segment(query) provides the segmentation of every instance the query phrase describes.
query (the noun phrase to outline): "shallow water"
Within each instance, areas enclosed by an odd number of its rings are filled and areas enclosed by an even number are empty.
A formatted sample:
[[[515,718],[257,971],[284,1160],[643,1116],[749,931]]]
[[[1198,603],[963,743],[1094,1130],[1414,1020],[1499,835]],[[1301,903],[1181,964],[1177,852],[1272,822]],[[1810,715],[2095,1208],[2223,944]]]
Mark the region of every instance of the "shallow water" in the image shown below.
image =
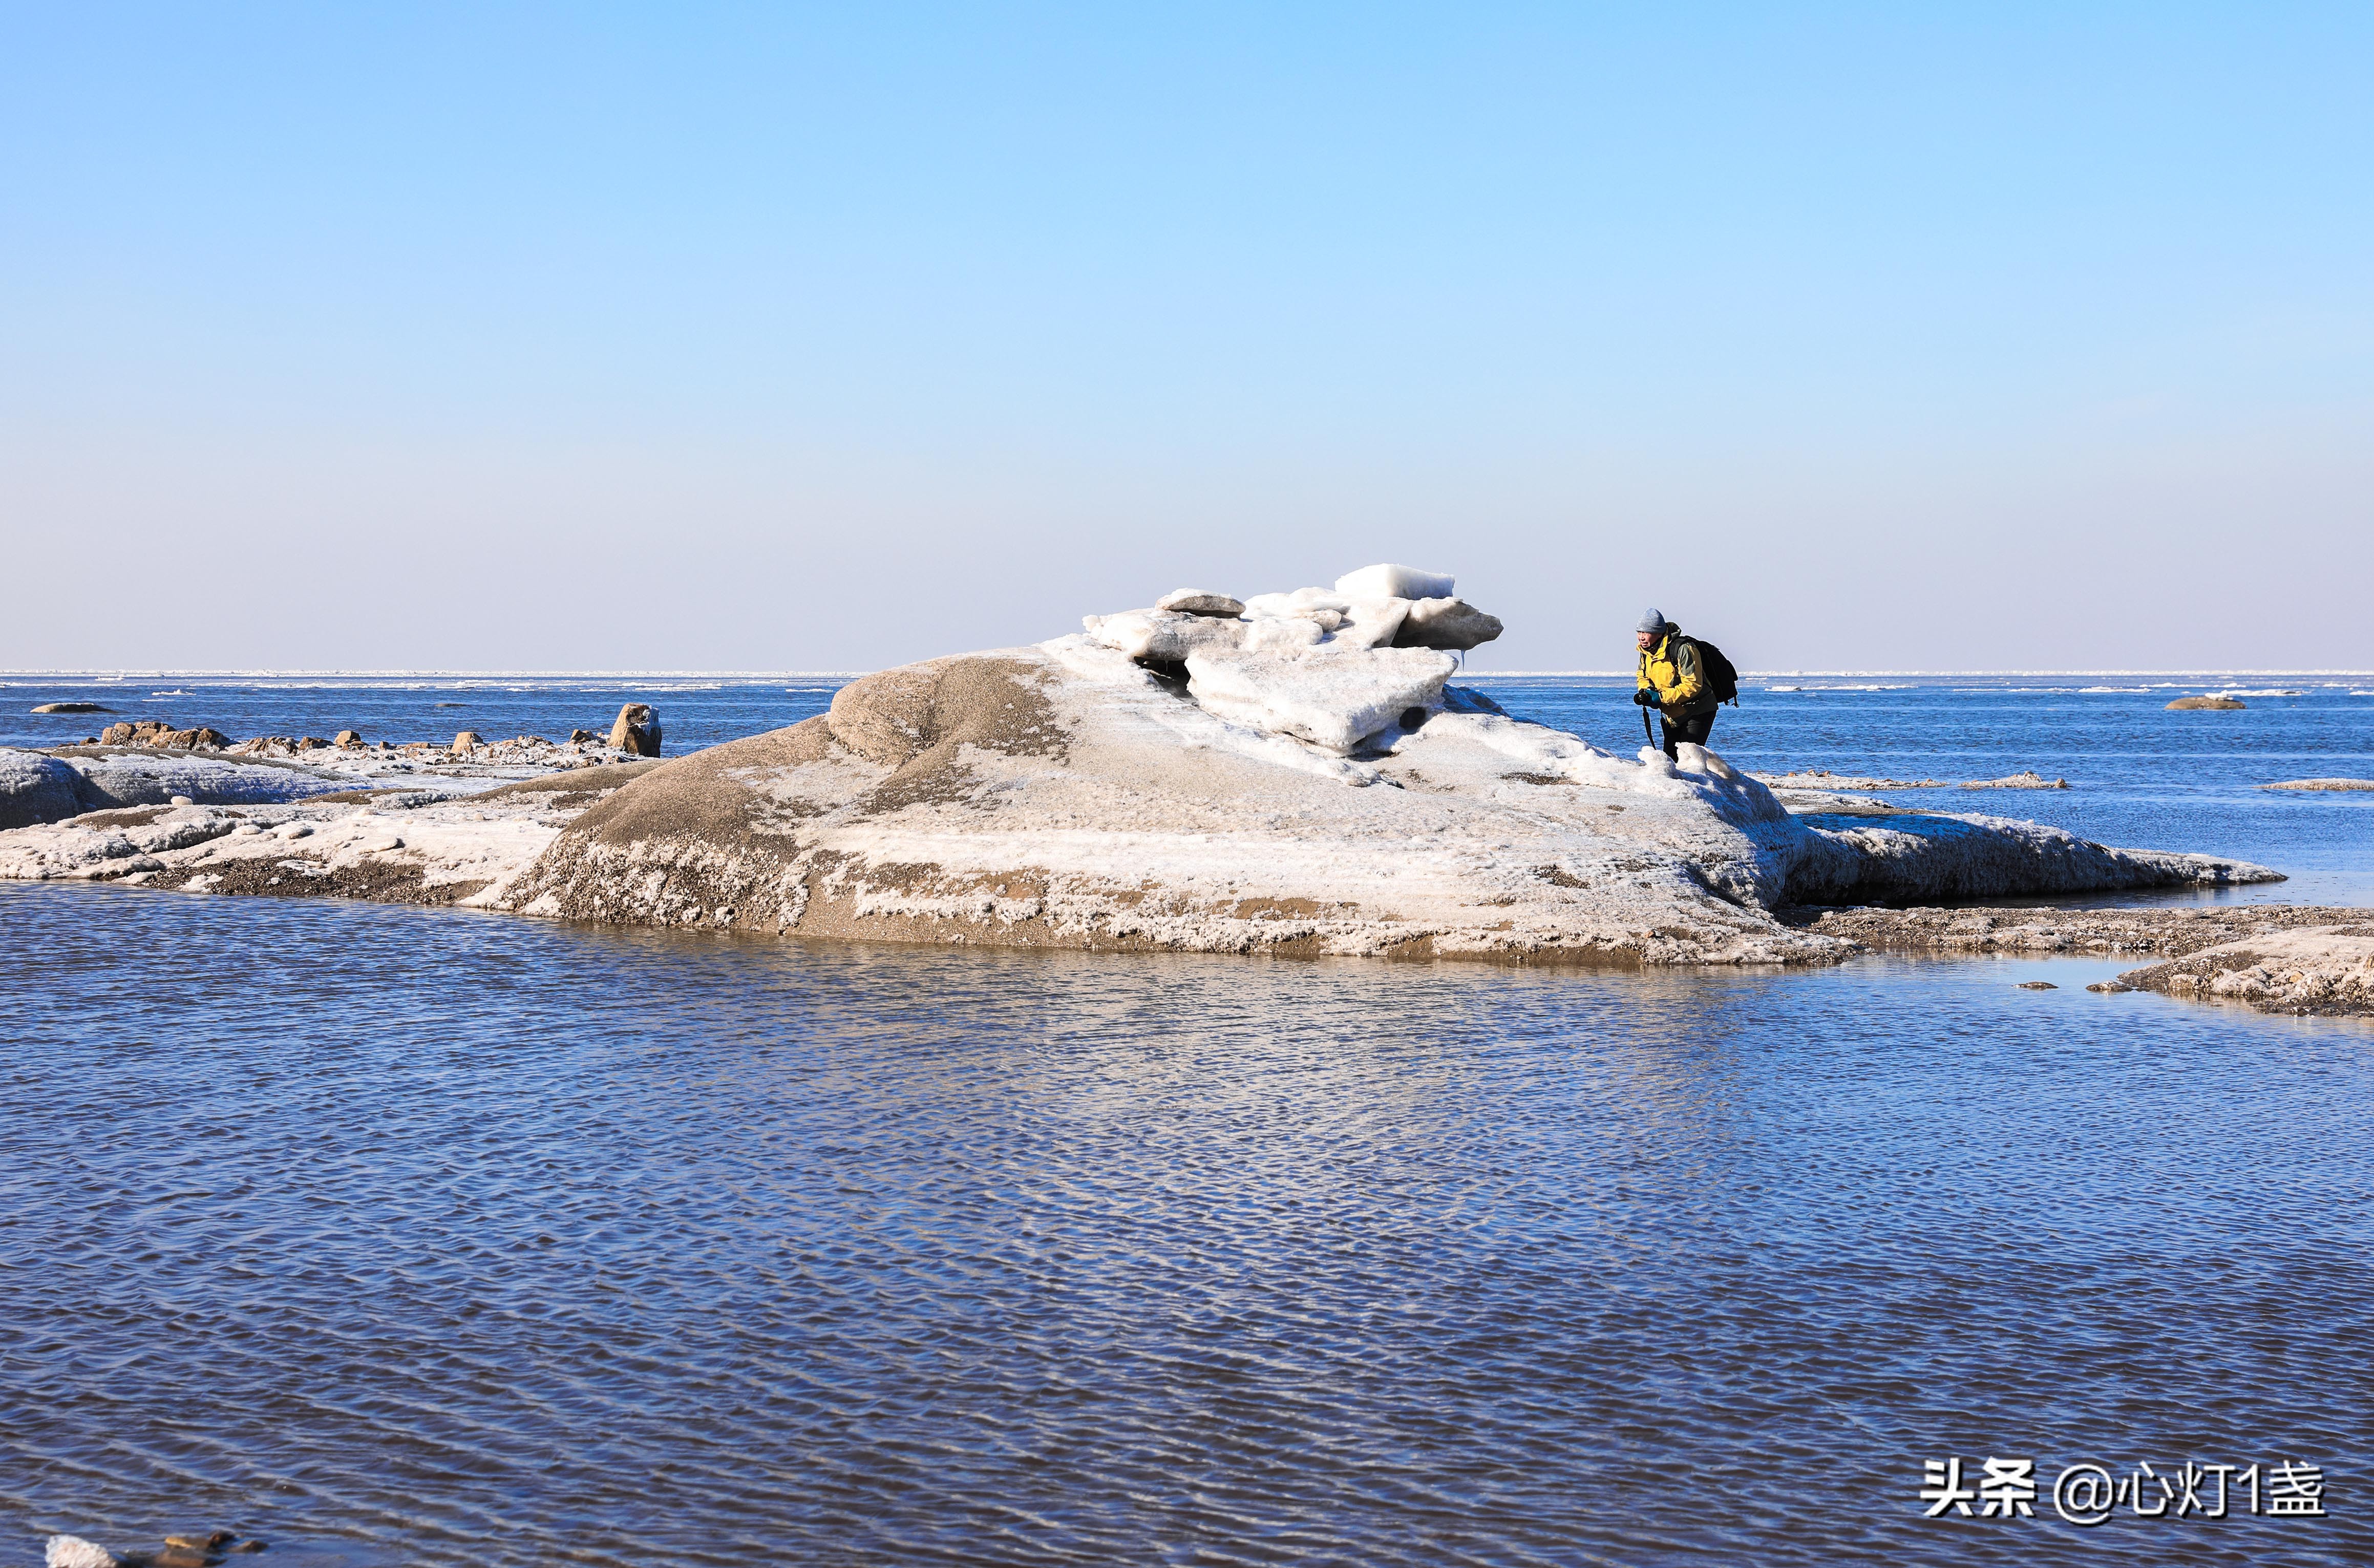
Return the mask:
[[[1818,767],[1863,776],[1962,782],[2031,769],[2072,782],[2069,791],[1895,790],[1898,804],[2047,821],[2104,844],[2237,856],[2286,872],[2289,882],[2222,891],[2178,890],[2157,901],[2246,901],[2374,906],[2374,794],[2268,793],[2258,785],[2305,777],[2374,777],[2374,685],[2344,677],[1751,677],[1738,707],[1722,711],[1713,746],[1740,766],[1772,771]],[[649,700],[661,709],[668,755],[792,723],[824,710],[841,680],[831,676],[752,678],[452,676],[165,677],[100,681],[88,676],[6,674],[0,683],[0,744],[53,745],[97,732],[112,717],[158,717],[232,733],[330,734],[353,727],[371,740],[447,739],[465,727],[497,740],[525,731],[562,739],[575,727],[605,732],[625,700]],[[1639,713],[1628,701],[1629,680],[1477,675],[1470,681],[1511,708],[1628,755],[1640,743]],[[2298,696],[2247,696],[2244,712],[2165,712],[2170,696],[2233,685],[2298,692]],[[29,707],[56,700],[97,700],[114,715],[29,715]]]
[[[612,931],[454,912],[0,883],[0,941],[13,980],[0,1209],[0,1561],[32,1562],[45,1528],[137,1546],[165,1529],[218,1523],[274,1539],[269,1562],[1334,1563],[2346,1562],[2374,1556],[2366,1464],[2374,1352],[2374,1029],[2082,990],[2115,965],[2042,960],[1869,961],[1815,974],[1621,975],[1388,964],[983,953]],[[2065,1522],[1920,1517],[1924,1459],[2031,1456],[2047,1480],[2070,1461],[2321,1464],[2330,1518]]]

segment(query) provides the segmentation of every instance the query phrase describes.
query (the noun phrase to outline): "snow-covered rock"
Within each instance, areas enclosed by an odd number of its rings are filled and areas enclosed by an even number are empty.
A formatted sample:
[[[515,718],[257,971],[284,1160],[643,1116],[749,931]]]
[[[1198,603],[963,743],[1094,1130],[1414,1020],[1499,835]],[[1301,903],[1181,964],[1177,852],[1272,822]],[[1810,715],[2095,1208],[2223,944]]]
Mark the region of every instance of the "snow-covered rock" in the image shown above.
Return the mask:
[[[0,747],[0,831],[67,818],[109,803],[106,796],[94,788],[78,769],[39,752]]]
[[[1451,575],[1428,572],[1399,565],[1381,564],[1362,568],[1336,579],[1334,591],[1348,599],[1398,598],[1412,601],[1437,598],[1450,598],[1455,594],[1455,579]]]
[[[1163,663],[1181,663],[1195,650],[1241,647],[1251,627],[1242,620],[1205,614],[1153,608],[1083,617],[1087,635],[1101,645],[1131,658]]]
[[[97,790],[107,805],[124,806],[168,803],[178,795],[205,805],[284,802],[370,785],[367,775],[340,769],[231,760],[224,756],[139,749],[82,752],[64,758]]]
[[[1181,588],[1165,595],[1156,602],[1155,609],[1202,615],[1240,617],[1246,608],[1241,602],[1230,596],[1204,590]]]
[[[1291,736],[1338,753],[1348,753],[1414,711],[1422,722],[1424,710],[1439,702],[1443,684],[1457,666],[1448,655],[1425,649],[1378,649],[1351,651],[1317,650],[1286,656],[1240,652],[1199,651],[1187,659],[1190,694],[1207,712],[1264,732]]]
[[[1458,651],[1469,649],[1498,638],[1504,628],[1502,621],[1453,596],[1420,599],[1410,604],[1397,640],[1402,645]]]
[[[322,799],[113,811],[0,834],[0,875],[86,877],[203,892],[312,893],[509,909],[535,915],[842,937],[1111,949],[1485,957],[1514,962],[1786,963],[1834,961],[1852,944],[1775,917],[1792,903],[1915,902],[2274,877],[2231,860],[2108,848],[2032,823],[1911,812],[1829,791],[1789,802],[1703,746],[1623,755],[1510,715],[1451,683],[1451,652],[1408,643],[1413,615],[1450,632],[1468,614],[1449,579],[1385,566],[1317,587],[1245,600],[1239,616],[1158,606],[1087,619],[1087,631],[1028,647],[934,660],[856,680],[817,719],[672,760],[560,774],[494,788],[483,757],[350,747],[335,764],[378,790]],[[593,758],[540,743],[532,773]]]
[[[1976,892],[2268,875],[2230,862],[2099,850],[2051,830],[1980,819],[1888,817],[1883,839],[1859,819],[1836,829],[1792,814],[1769,790],[1701,746],[1628,757],[1499,712],[1486,697],[1443,682],[1452,661],[1428,649],[1312,650],[1278,656],[1195,655],[1187,692],[1087,635],[1039,646],[941,659],[864,678],[843,689],[827,717],[667,763],[580,816],[498,902],[534,915],[835,936],[1087,948],[1490,957],[1522,962],[1774,963],[1833,961],[1850,947],[1777,920],[1774,907],[1871,885],[1915,889],[1924,875]],[[1351,687],[1397,670],[1403,689]],[[1344,743],[1382,714],[1362,746]]]

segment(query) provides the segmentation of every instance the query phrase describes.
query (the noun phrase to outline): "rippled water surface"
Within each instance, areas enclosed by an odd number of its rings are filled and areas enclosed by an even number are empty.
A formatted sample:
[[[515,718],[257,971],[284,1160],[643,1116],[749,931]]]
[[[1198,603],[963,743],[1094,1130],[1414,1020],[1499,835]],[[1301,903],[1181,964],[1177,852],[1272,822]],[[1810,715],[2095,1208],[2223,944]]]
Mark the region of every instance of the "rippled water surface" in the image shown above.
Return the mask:
[[[11,979],[0,1213],[0,1563],[32,1562],[47,1528],[135,1546],[194,1523],[272,1538],[271,1563],[1323,1563],[2347,1562],[2372,1555],[2374,1030],[2082,990],[2111,966],[2068,961],[1864,961],[1828,973],[1640,976],[1435,965],[998,954],[606,931],[452,912],[0,883],[0,942]],[[1922,1460],[1952,1454],[2072,1460],[2321,1464],[2332,1517],[2202,1522],[1922,1519]]]

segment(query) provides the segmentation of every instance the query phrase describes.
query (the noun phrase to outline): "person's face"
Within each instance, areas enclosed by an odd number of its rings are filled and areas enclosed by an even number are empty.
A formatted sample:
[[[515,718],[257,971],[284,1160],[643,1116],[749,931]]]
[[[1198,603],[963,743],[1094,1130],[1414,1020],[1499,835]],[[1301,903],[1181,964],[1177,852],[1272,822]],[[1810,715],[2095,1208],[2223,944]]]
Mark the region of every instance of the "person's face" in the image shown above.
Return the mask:
[[[1641,651],[1648,651],[1655,647],[1658,639],[1654,633],[1645,632],[1636,633],[1636,645]]]

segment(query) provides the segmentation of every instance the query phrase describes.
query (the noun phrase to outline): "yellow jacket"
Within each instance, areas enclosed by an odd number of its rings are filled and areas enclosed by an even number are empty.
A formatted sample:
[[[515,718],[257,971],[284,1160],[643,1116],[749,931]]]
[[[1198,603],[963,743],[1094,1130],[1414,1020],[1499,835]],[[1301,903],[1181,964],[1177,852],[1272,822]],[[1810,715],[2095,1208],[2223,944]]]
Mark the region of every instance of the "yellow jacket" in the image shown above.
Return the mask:
[[[1639,653],[1637,673],[1637,689],[1655,691],[1663,712],[1678,717],[1713,710],[1719,706],[1710,693],[1696,645],[1678,636],[1678,629],[1670,626],[1655,648]]]

